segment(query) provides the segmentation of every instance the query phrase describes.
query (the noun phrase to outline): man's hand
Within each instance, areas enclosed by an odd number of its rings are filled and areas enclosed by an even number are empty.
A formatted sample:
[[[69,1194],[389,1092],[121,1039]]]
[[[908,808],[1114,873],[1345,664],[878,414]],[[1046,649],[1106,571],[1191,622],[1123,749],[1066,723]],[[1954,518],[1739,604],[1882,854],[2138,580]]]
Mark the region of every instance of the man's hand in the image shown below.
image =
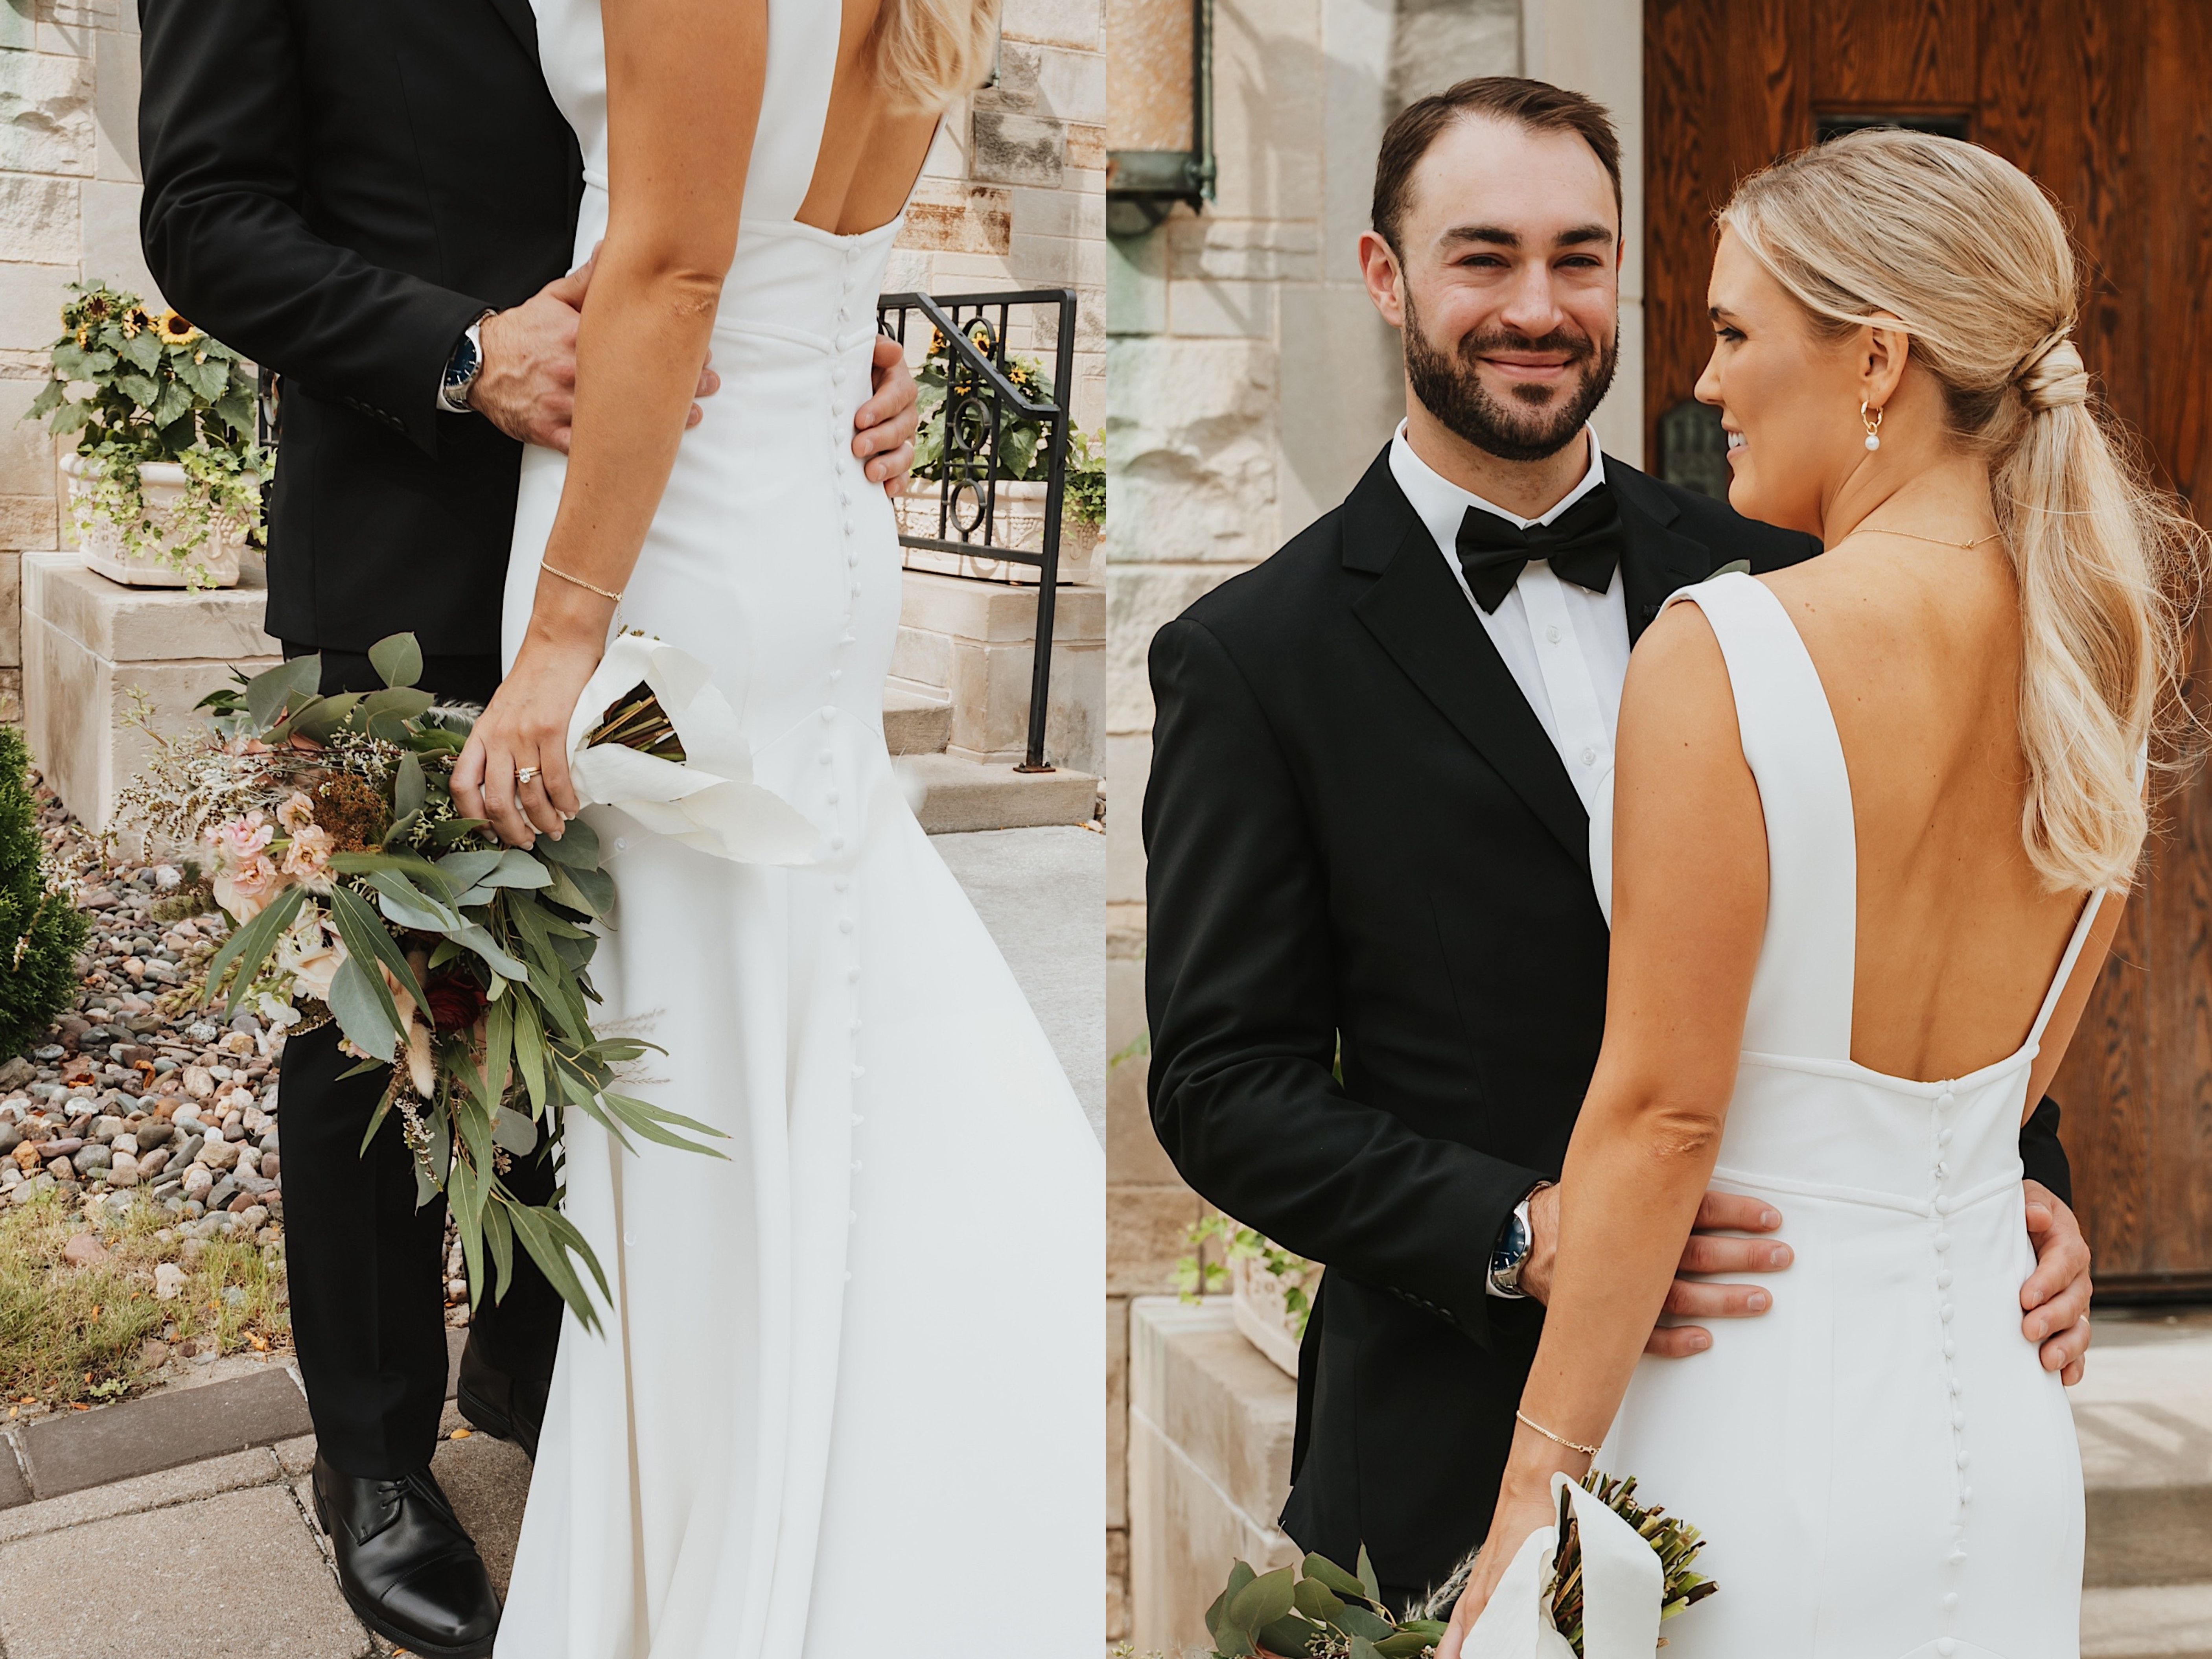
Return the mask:
[[[578,323],[597,255],[574,271],[550,283],[522,305],[489,316],[478,330],[483,363],[470,394],[471,405],[512,438],[565,453],[569,453],[575,385],[575,353]],[[701,374],[695,398],[708,398],[720,388],[710,359]],[[699,423],[704,412],[696,401],[687,416],[686,428]]]
[[[2038,1344],[2043,1369],[2058,1373],[2063,1384],[2069,1387],[2081,1381],[2092,1332],[2087,1316],[2092,1293],[2090,1253],[2074,1212],[2039,1182],[2029,1179],[2023,1182],[2027,1232],[2038,1256],[2038,1266],[2022,1288],[2023,1331],[2027,1339]]]
[[[865,462],[867,479],[883,484],[888,495],[897,495],[915,459],[913,440],[918,428],[918,386],[906,361],[902,346],[896,341],[879,334],[874,341],[872,372],[873,396],[856,411],[853,454]]]
[[[1734,1194],[1709,1189],[1703,1200],[1662,1309],[1667,1315],[1698,1319],[1748,1317],[1764,1314],[1771,1304],[1771,1294],[1761,1287],[1690,1279],[1683,1275],[1779,1272],[1790,1267],[1795,1256],[1790,1246],[1778,1240],[1729,1237],[1723,1233],[1771,1233],[1781,1225],[1781,1214],[1768,1203]],[[1559,1188],[1551,1186],[1539,1189],[1528,1205],[1532,1246],[1520,1282],[1533,1299],[1548,1304],[1554,1264],[1559,1209]],[[1710,1347],[1711,1333],[1698,1325],[1656,1326],[1647,1340],[1644,1352],[1659,1357],[1686,1357]]]

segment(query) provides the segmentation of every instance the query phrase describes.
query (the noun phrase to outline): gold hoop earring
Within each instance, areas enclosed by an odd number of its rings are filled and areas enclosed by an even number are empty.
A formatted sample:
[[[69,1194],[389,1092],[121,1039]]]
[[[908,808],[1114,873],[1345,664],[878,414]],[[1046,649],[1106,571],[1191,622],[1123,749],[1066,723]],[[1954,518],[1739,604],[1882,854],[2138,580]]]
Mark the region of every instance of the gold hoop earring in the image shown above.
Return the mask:
[[[1869,453],[1879,451],[1881,442],[1879,434],[1884,416],[1884,410],[1874,408],[1863,400],[1860,413],[1866,434],[1863,445]]]

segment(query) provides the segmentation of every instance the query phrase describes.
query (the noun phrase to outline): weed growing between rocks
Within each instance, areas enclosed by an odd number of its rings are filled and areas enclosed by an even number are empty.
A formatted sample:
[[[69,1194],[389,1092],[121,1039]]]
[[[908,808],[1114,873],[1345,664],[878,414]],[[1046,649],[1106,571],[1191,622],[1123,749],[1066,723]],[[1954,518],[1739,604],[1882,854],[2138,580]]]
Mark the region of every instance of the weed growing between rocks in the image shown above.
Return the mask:
[[[141,1201],[119,1215],[106,1206],[74,1210],[52,1192],[0,1210],[0,1389],[15,1416],[44,1408],[81,1407],[116,1400],[149,1383],[173,1355],[188,1359],[246,1351],[276,1353],[289,1348],[290,1325],[281,1243],[258,1245],[248,1237],[201,1237],[195,1224],[174,1225],[164,1212]]]

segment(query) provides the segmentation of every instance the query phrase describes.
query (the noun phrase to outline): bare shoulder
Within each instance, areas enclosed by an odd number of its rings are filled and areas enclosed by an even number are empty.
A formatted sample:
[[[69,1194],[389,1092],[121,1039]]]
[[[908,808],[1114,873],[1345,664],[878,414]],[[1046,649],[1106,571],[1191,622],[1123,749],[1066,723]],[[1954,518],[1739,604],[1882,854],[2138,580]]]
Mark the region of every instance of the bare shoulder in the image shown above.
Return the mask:
[[[1737,738],[1734,698],[1726,661],[1713,627],[1698,603],[1669,604],[1645,630],[1633,650],[1624,688],[1620,744],[1624,751],[1632,745],[1673,747],[1705,738],[1723,738],[1731,745]]]

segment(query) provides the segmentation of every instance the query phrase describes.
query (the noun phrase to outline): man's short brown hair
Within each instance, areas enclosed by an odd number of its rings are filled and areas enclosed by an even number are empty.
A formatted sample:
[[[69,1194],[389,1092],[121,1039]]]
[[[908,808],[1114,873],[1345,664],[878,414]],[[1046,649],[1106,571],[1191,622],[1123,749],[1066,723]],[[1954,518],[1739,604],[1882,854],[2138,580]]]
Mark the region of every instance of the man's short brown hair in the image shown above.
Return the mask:
[[[1440,93],[1416,100],[1398,115],[1384,133],[1378,157],[1371,213],[1373,228],[1400,254],[1399,230],[1416,168],[1438,136],[1462,119],[1486,116],[1516,123],[1533,131],[1575,133],[1589,143],[1613,182],[1618,215],[1623,205],[1620,143],[1606,108],[1585,95],[1540,81],[1514,76],[1485,76],[1464,80]]]

